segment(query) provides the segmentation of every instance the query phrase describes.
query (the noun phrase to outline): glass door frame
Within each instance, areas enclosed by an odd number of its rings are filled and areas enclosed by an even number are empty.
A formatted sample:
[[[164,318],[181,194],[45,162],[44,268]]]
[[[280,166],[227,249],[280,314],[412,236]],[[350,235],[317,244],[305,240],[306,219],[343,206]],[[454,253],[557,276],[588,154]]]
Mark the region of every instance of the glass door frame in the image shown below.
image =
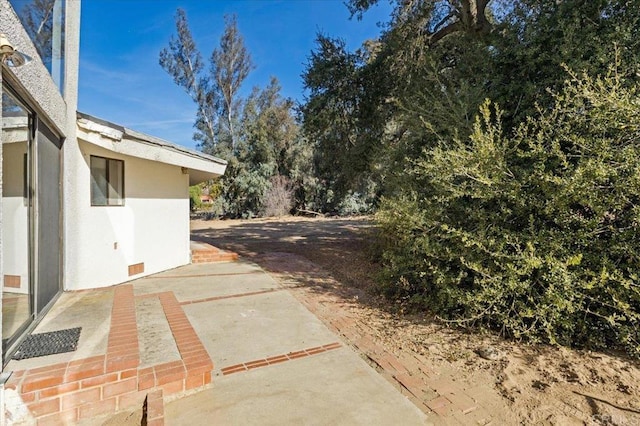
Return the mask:
[[[3,367],[10,360],[9,356],[13,353],[27,333],[35,324],[36,315],[35,296],[35,235],[34,188],[34,173],[36,161],[34,154],[36,127],[36,117],[34,112],[15,90],[3,80],[2,87],[2,94],[7,93],[19,106],[25,110],[28,115],[26,150],[27,159],[24,188],[26,188],[27,216],[28,229],[27,233],[28,259],[28,266],[27,270],[28,280],[28,292],[29,314],[22,325],[21,324],[11,336],[2,336],[2,363]],[[6,241],[2,241],[2,250],[7,249]],[[2,170],[3,176],[5,171]]]

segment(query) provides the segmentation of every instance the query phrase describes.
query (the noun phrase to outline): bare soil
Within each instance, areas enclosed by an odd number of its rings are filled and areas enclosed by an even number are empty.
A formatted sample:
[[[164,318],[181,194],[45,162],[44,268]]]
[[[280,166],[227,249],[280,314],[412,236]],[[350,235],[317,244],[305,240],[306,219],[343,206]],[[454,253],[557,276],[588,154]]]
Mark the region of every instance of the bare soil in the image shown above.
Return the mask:
[[[331,298],[324,298],[322,304],[348,305],[351,314],[373,331],[377,342],[400,357],[408,354],[417,355],[428,361],[430,367],[436,374],[465,385],[466,389],[482,389],[479,403],[492,414],[493,423],[534,424],[640,425],[640,363],[619,353],[594,352],[544,345],[532,345],[506,340],[492,334],[458,329],[438,321],[428,312],[418,314],[404,312],[401,307],[376,295],[376,275],[380,267],[369,256],[373,223],[367,218],[332,219],[287,217],[279,219],[192,221],[192,238],[212,244],[220,248],[233,251],[273,272],[298,272],[306,270],[324,274],[335,284],[322,287],[319,291],[331,293]]]

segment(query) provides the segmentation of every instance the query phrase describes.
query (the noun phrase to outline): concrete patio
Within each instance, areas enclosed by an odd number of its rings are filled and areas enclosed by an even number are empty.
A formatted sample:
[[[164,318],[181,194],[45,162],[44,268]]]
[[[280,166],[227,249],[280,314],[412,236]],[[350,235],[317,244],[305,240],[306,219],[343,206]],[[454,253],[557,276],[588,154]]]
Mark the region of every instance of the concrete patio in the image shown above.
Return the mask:
[[[106,289],[64,293],[37,328],[35,333],[82,326],[78,349],[74,352],[10,362],[5,370],[14,372],[7,385],[9,403],[8,420],[17,424],[113,424],[114,413],[134,413],[120,418],[133,424],[141,422],[135,415],[145,405],[146,424],[191,425],[226,424],[377,424],[429,424],[426,416],[298,301],[259,267],[248,262],[223,262],[190,265]]]

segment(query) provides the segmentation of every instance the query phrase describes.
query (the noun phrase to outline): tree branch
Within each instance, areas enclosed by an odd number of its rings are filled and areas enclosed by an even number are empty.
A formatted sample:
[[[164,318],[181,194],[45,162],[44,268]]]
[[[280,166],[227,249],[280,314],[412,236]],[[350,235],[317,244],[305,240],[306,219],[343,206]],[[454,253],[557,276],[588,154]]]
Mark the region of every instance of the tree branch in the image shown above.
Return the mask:
[[[445,37],[455,32],[462,31],[463,27],[461,21],[457,21],[453,23],[442,28],[433,34],[429,38],[429,46],[434,44]]]
[[[452,18],[453,18],[458,15],[455,13],[457,12],[452,12],[444,18],[434,26],[433,31],[435,33],[439,30],[442,25],[443,25]]]

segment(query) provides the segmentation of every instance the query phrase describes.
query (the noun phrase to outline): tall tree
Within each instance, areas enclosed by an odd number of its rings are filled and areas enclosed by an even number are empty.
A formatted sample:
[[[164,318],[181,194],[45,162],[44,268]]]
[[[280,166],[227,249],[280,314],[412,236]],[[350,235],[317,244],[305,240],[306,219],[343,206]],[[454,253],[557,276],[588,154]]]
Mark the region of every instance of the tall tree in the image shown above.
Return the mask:
[[[363,48],[353,52],[349,52],[344,41],[319,34],[316,39],[317,47],[311,54],[303,78],[304,85],[308,92],[305,104],[300,107],[305,137],[314,144],[314,161],[317,175],[326,190],[324,209],[334,210],[344,197],[351,192],[362,192],[357,189],[370,178],[372,165],[375,159],[376,148],[383,137],[385,123],[380,108],[384,91],[384,85],[375,62],[377,43],[369,40]]]
[[[238,30],[235,16],[225,16],[225,30],[221,38],[219,47],[215,48],[210,57],[210,68],[205,71],[205,65],[192,37],[185,11],[179,8],[176,13],[176,35],[171,37],[169,45],[160,52],[160,64],[173,78],[175,83],[186,91],[198,107],[195,128],[194,140],[199,141],[201,149],[206,152],[222,156],[228,159],[234,155],[235,137],[234,123],[237,119],[241,105],[238,91],[253,66],[250,56],[244,45],[243,39]]]
[[[238,161],[229,167],[229,171],[224,178],[226,183],[224,195],[227,200],[228,210],[235,216],[254,216],[263,213],[264,199],[275,178],[280,177],[289,181],[297,188],[306,176],[299,171],[304,168],[300,165],[307,158],[300,149],[304,142],[300,137],[299,127],[293,114],[293,100],[282,97],[280,83],[273,76],[269,85],[264,89],[255,88],[245,102],[241,117],[236,148]]]
[[[244,44],[244,40],[238,29],[236,15],[225,16],[225,31],[221,38],[219,47],[213,51],[211,59],[213,73],[216,85],[222,97],[222,104],[221,113],[225,117],[232,150],[234,149],[237,136],[234,127],[234,123],[237,119],[240,106],[238,95],[239,89],[253,67],[251,57]]]
[[[160,52],[159,63],[172,78],[176,84],[184,89],[198,107],[196,123],[194,125],[197,131],[193,138],[200,142],[201,149],[210,150],[216,145],[216,125],[218,121],[218,112],[219,96],[208,76],[203,73],[204,67],[204,62],[190,31],[185,10],[178,9],[175,17],[177,34],[170,38],[169,45]]]

